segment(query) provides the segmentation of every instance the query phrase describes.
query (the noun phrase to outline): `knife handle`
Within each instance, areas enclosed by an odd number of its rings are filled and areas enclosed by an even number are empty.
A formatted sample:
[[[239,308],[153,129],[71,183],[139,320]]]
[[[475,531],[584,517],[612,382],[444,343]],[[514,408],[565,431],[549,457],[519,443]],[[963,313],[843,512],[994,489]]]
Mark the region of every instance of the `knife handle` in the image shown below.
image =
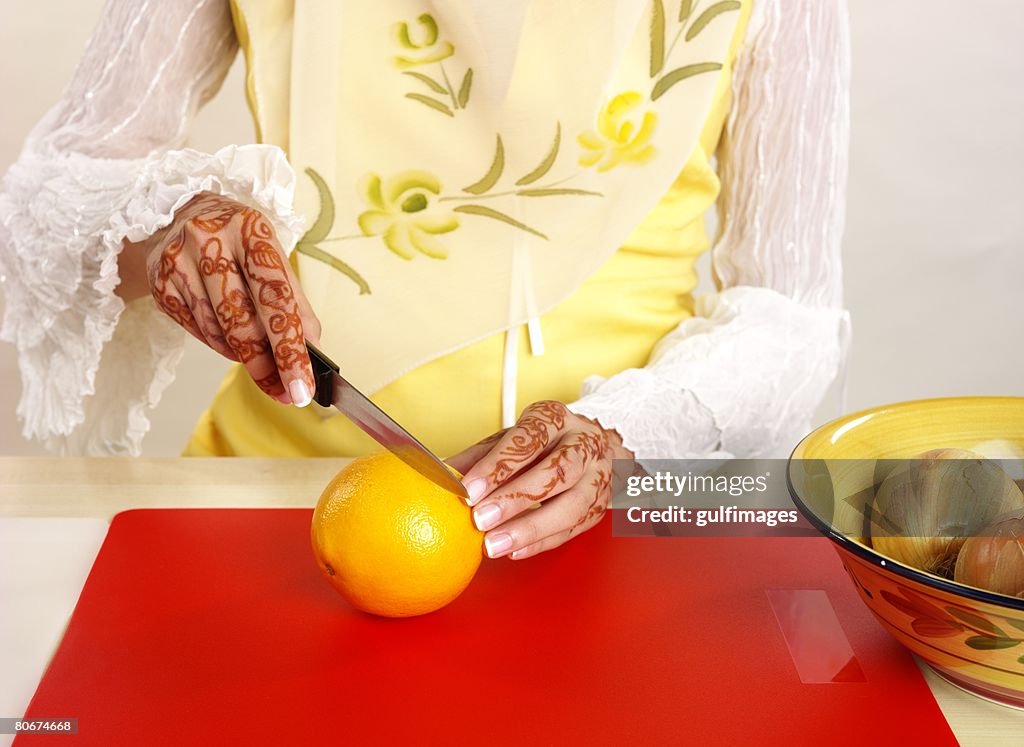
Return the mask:
[[[330,407],[333,399],[333,375],[339,373],[339,367],[334,362],[311,343],[306,341],[306,345],[313,371],[315,390],[313,397],[314,401],[324,407]]]

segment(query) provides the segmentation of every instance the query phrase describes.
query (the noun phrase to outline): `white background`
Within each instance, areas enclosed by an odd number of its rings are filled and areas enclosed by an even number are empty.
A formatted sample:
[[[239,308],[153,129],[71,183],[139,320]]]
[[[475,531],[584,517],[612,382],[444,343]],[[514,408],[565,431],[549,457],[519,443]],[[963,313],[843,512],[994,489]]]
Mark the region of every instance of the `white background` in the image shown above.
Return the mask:
[[[855,326],[849,377],[848,410],[919,397],[973,394],[1024,394],[1024,343],[1020,308],[1024,278],[1024,187],[1024,97],[1022,93],[1024,4],[1007,0],[896,0],[884,3],[851,0],[854,65],[852,122],[853,136],[847,231],[844,247],[847,301]],[[25,133],[62,92],[102,5],[100,0],[3,0],[0,29],[0,171],[15,160]],[[144,447],[149,455],[176,455],[213,393],[226,365],[213,353],[191,340],[178,377],[153,417],[153,430]],[[220,95],[200,114],[191,143],[202,150],[253,139],[244,99],[242,66],[239,58]],[[13,347],[0,343],[0,453],[41,454],[39,446],[22,441],[14,413],[21,386]],[[820,423],[838,414],[834,391],[818,413]]]

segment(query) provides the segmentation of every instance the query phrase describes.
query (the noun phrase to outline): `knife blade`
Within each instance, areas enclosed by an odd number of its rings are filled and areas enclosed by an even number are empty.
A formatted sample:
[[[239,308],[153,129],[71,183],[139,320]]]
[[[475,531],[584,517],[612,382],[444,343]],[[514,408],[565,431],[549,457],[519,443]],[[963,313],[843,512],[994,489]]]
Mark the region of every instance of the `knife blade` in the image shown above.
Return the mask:
[[[334,406],[363,431],[414,470],[439,486],[468,500],[468,493],[459,478],[432,452],[350,383],[340,375],[339,367],[319,349],[307,341],[306,345],[311,361],[316,389],[312,399],[324,407]]]

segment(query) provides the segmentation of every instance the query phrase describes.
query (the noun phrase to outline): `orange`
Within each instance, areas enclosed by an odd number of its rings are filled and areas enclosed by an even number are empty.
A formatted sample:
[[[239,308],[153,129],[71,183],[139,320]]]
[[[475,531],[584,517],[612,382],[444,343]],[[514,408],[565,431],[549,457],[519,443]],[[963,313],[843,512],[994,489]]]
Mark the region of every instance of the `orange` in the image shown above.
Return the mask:
[[[317,561],[331,583],[356,609],[388,617],[407,617],[435,611],[455,599],[469,584],[481,563],[483,534],[473,525],[469,508],[458,495],[441,488],[412,469],[388,452],[358,458],[345,467],[326,487],[312,516],[311,539]]]

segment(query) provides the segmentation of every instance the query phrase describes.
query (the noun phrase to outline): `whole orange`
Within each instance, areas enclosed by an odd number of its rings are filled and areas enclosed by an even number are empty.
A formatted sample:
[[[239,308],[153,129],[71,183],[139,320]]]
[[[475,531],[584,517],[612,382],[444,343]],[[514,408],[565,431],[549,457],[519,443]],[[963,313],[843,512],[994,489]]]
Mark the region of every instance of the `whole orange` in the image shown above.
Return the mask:
[[[356,458],[327,485],[312,516],[311,540],[318,563],[332,584],[356,609],[388,617],[406,617],[432,612],[454,600],[470,583],[482,559],[482,535],[473,524],[469,508],[460,497],[426,479],[388,452]]]

